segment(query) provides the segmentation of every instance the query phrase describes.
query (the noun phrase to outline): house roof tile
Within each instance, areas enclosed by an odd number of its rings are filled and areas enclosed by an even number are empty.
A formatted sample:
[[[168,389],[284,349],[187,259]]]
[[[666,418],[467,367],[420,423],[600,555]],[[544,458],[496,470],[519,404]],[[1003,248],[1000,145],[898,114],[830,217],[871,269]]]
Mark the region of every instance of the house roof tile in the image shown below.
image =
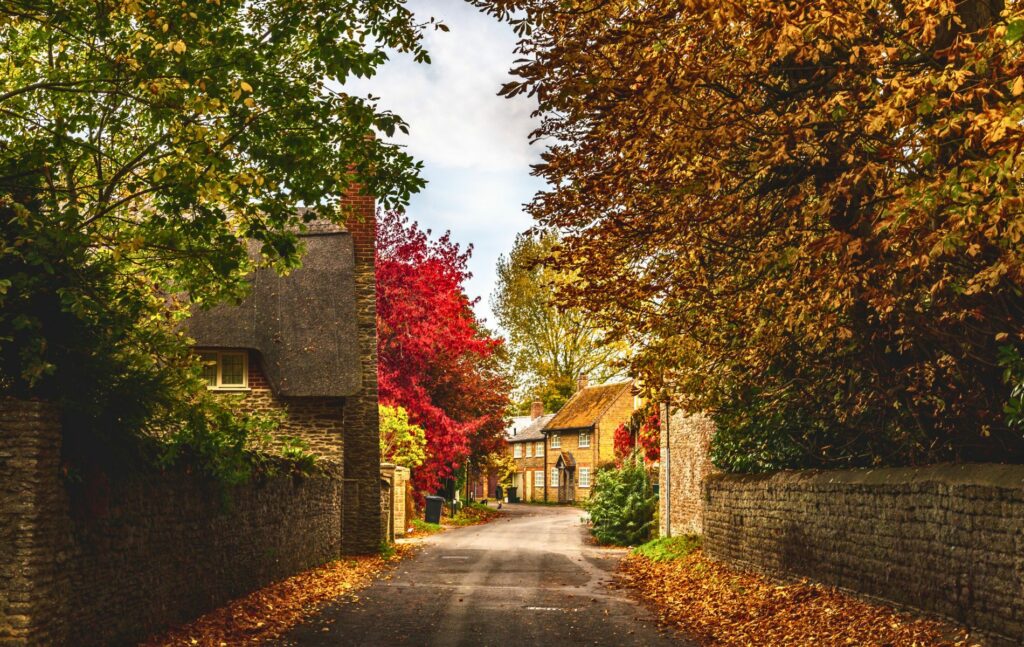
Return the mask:
[[[558,430],[565,430],[586,429],[596,424],[604,413],[621,394],[632,387],[632,381],[616,383],[587,387],[579,391],[570,399],[547,425],[543,430],[547,433]]]

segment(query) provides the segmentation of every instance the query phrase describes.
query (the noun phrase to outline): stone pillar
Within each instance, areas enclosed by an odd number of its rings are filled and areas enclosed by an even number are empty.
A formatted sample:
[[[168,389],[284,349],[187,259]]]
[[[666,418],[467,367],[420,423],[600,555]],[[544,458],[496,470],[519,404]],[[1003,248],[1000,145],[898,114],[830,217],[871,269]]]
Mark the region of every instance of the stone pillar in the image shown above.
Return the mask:
[[[62,604],[67,595],[58,560],[66,537],[64,523],[68,518],[67,498],[60,475],[61,428],[57,409],[49,403],[0,398],[0,645],[47,645],[64,643],[66,628],[62,621]]]
[[[660,408],[661,425],[660,493],[659,528],[660,536],[691,534],[703,534],[703,483],[714,471],[710,458],[710,442],[715,430],[714,422],[706,414],[692,414],[676,409],[669,412],[663,404]]]
[[[347,554],[363,554],[378,551],[382,539],[380,531],[380,466],[378,403],[375,257],[376,210],[374,198],[353,191],[342,201],[351,212],[345,226],[352,236],[355,255],[355,275],[362,386],[358,394],[347,399],[344,408],[345,419],[343,468],[344,472],[344,497],[342,517],[342,551]]]

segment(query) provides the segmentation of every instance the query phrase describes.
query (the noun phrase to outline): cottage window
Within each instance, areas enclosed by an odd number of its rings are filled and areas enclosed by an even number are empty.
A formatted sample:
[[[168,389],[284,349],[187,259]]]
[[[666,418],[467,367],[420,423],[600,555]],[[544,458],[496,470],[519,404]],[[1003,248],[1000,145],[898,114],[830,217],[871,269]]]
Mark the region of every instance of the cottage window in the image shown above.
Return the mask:
[[[586,467],[579,467],[579,488],[590,488],[590,469]]]
[[[543,455],[543,442],[541,441],[536,443],[535,452],[535,456],[540,457]]]
[[[202,375],[209,389],[221,389],[225,390],[244,389],[248,388],[248,354],[244,352],[237,352],[206,351],[199,353],[202,364]]]
[[[558,467],[554,467],[551,471],[551,486],[557,486],[560,484],[559,471]]]
[[[543,470],[538,470],[534,472],[534,488],[542,488],[544,485],[544,475]]]
[[[560,436],[557,434],[553,434],[551,437],[551,447],[556,449],[560,447]]]
[[[522,443],[515,443],[513,446],[513,458],[522,458]]]
[[[582,430],[579,434],[579,447],[582,448],[590,447],[590,433]]]
[[[532,457],[532,453],[533,447],[532,443],[526,443],[525,452],[525,456],[526,458],[530,458]]]

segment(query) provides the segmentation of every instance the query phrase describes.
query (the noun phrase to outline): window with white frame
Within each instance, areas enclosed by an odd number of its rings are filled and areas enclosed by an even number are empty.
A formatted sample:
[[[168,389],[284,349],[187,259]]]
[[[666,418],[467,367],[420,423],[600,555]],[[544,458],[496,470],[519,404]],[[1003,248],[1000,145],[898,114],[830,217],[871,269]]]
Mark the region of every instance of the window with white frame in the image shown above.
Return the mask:
[[[531,458],[532,456],[533,444],[531,443],[526,443],[525,450],[525,457],[527,458]]]
[[[580,467],[578,476],[579,484],[579,488],[590,488],[590,469],[586,467]]]
[[[544,474],[543,470],[538,470],[534,472],[534,488],[542,488],[544,485]]]
[[[559,469],[556,467],[551,469],[551,486],[558,486],[560,483],[559,473]]]
[[[590,446],[590,431],[581,431],[579,434],[579,448],[585,448]]]
[[[553,448],[560,448],[560,436],[557,434],[553,434],[550,439],[550,446]]]
[[[513,458],[522,458],[522,443],[514,443],[513,446]]]
[[[544,449],[543,443],[544,442],[540,441],[535,444],[535,456],[542,457]]]
[[[248,353],[244,351],[204,351],[199,353],[202,366],[202,375],[209,389],[220,389],[227,390],[248,388]]]

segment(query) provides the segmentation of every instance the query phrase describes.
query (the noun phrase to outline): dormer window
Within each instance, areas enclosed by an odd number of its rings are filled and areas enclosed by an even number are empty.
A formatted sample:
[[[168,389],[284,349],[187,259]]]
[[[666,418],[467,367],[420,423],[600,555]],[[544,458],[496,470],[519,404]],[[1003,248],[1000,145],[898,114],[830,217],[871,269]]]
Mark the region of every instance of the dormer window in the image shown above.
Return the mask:
[[[204,351],[199,353],[202,364],[202,374],[208,388],[214,390],[240,390],[248,388],[248,353],[244,351]]]

